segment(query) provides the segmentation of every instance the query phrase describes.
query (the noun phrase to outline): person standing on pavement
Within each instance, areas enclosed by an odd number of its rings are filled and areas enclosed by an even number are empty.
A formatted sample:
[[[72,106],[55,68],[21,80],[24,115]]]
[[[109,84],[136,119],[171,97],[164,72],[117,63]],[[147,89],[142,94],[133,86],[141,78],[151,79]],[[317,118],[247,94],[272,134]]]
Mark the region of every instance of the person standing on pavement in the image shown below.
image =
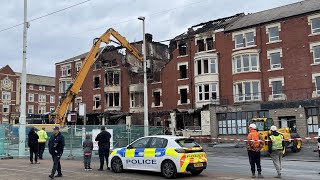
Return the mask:
[[[256,173],[256,167],[257,165],[258,177],[259,178],[263,178],[262,174],[260,173],[262,172],[261,165],[261,153],[260,151],[262,147],[260,134],[256,131],[257,128],[255,124],[250,124],[249,127],[249,131],[250,131],[247,138],[248,140],[247,148],[248,152],[249,160],[251,166],[252,178],[256,178],[255,171]]]
[[[54,180],[54,175],[57,170],[58,174],[55,177],[62,177],[61,167],[60,160],[61,156],[62,156],[65,144],[64,136],[61,133],[58,126],[57,126],[53,128],[53,134],[50,138],[48,144],[49,152],[52,156],[53,162],[53,167],[50,175],[49,176],[52,180],[53,178]]]
[[[283,135],[277,132],[277,127],[275,126],[271,126],[270,131],[271,129],[271,133],[269,137],[270,140],[272,140],[268,142],[268,150],[269,152],[275,167],[277,171],[277,176],[274,178],[281,178],[281,168],[282,170],[281,164],[281,160],[283,156],[283,150],[284,146]]]
[[[45,148],[46,142],[48,137],[44,127],[43,126],[42,130],[38,131],[37,133],[39,137],[38,141],[39,147],[39,159],[41,160],[43,159],[43,155]]]
[[[98,142],[99,151],[98,149],[99,154],[100,164],[100,169],[99,167],[98,171],[103,171],[104,162],[104,158],[105,160],[106,158],[107,168],[109,171],[110,169],[108,166],[108,161],[110,148],[110,144],[111,134],[107,131],[106,131],[105,127],[101,127],[101,131],[97,136],[95,140],[95,141],[99,141]]]
[[[30,153],[30,163],[33,164],[33,155],[35,156],[34,161],[35,159],[35,164],[38,164],[38,141],[39,137],[35,131],[35,129],[36,128],[32,127],[29,132],[28,135],[28,145]]]
[[[91,139],[90,140],[90,135],[86,135],[86,139],[83,143],[84,159],[84,164],[85,170],[92,170],[91,165],[90,167],[91,161],[91,159],[93,147],[93,143]]]

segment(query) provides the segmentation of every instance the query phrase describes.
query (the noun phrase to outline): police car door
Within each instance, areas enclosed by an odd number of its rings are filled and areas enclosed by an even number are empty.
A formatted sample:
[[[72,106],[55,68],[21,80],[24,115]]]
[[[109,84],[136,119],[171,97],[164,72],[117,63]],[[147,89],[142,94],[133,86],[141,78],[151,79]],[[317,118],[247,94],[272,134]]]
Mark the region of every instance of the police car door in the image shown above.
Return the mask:
[[[146,169],[146,161],[144,161],[144,152],[151,139],[150,137],[144,137],[146,138],[141,138],[129,145],[126,150],[125,157],[125,162],[126,169],[142,169],[140,170]]]
[[[160,171],[160,166],[165,154],[167,143],[168,145],[168,140],[163,138],[153,137],[150,142],[150,144],[148,148],[146,148],[145,153],[145,158],[149,160],[150,164],[148,164],[150,170],[159,171]]]

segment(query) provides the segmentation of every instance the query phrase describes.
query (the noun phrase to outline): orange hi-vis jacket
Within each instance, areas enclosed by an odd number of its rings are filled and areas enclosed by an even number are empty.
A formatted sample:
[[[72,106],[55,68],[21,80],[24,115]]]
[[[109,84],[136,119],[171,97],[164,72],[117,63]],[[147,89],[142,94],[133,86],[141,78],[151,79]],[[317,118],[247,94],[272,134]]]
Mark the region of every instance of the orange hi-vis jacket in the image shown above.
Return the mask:
[[[250,131],[248,135],[248,144],[247,149],[251,151],[254,151],[259,152],[261,150],[262,146],[262,142],[259,142],[260,139],[261,141],[261,137],[259,133],[254,129],[250,128]],[[253,141],[250,140],[255,140]]]

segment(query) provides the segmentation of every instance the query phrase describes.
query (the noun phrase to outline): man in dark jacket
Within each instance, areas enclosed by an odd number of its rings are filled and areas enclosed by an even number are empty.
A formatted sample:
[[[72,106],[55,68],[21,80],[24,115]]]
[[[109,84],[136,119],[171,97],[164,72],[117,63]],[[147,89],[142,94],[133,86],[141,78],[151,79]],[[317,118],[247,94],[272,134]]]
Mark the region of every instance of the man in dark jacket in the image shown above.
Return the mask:
[[[63,153],[63,151],[65,144],[64,136],[60,133],[59,128],[57,126],[53,128],[53,134],[50,138],[48,144],[49,152],[52,156],[53,162],[53,167],[50,175],[49,176],[52,180],[53,178],[54,180],[54,175],[57,170],[58,174],[55,177],[62,177],[60,159]]]
[[[30,153],[30,163],[33,164],[33,153],[35,156],[35,164],[38,164],[38,141],[39,137],[35,131],[35,129],[36,128],[32,127],[29,132],[28,135],[28,145]]]
[[[108,160],[110,148],[110,144],[111,134],[105,130],[105,127],[101,127],[101,131],[97,136],[95,140],[96,141],[98,141],[99,151],[98,149],[99,154],[100,164],[100,169],[99,167],[98,171],[103,171],[104,162],[104,158],[106,159],[107,167],[108,170],[110,170],[109,166],[108,168]]]

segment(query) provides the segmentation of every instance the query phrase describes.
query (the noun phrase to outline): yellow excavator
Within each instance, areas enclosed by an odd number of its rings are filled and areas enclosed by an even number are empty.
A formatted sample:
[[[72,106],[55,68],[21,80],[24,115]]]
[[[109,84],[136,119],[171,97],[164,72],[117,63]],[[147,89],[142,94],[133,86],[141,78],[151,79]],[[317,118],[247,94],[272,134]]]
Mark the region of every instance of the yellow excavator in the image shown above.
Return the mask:
[[[285,145],[284,149],[283,154],[286,155],[288,151],[288,149],[291,149],[293,153],[294,152],[300,152],[302,145],[301,139],[296,139],[301,137],[299,135],[299,134],[294,132],[290,132],[290,129],[288,128],[280,128],[276,131],[278,132],[283,135],[283,136],[285,140]],[[254,123],[257,127],[257,130],[260,134],[263,140],[270,140],[269,137],[270,133],[271,135],[270,127],[275,124],[272,118],[254,118],[250,120],[250,123]],[[267,152],[268,150],[268,141],[264,141],[266,142],[263,142],[263,146],[261,150],[263,152]]]
[[[139,61],[143,61],[143,57],[139,51],[133,46],[122,36],[118,32],[111,28],[103,34],[98,38],[94,39],[93,45],[91,49],[82,63],[82,65],[73,82],[69,87],[60,103],[57,107],[52,115],[55,124],[59,124],[60,126],[64,126],[66,122],[66,115],[69,104],[70,105],[77,95],[91,67],[97,59],[103,50],[100,51],[100,47],[101,43],[109,44],[110,42],[114,42],[119,44],[127,50],[126,52],[131,54]],[[112,35],[118,42],[110,39]]]

